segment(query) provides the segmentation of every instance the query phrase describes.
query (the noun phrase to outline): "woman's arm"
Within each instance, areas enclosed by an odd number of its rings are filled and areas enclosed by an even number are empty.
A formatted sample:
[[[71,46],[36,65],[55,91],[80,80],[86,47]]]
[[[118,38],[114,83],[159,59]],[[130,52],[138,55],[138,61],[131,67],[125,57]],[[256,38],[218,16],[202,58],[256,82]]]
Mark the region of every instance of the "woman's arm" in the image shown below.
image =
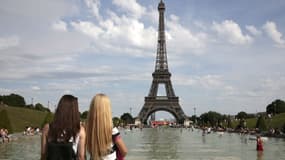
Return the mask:
[[[117,146],[122,156],[125,157],[127,154],[127,148],[120,135],[115,138],[115,143]]]
[[[42,132],[41,141],[41,160],[45,160],[46,158],[46,151],[47,137],[49,129],[49,124],[46,124],[43,128]]]
[[[78,156],[79,160],[85,160],[85,153],[86,153],[85,149],[86,139],[86,135],[85,128],[82,126],[81,125],[79,136],[79,142],[77,152],[78,152]]]

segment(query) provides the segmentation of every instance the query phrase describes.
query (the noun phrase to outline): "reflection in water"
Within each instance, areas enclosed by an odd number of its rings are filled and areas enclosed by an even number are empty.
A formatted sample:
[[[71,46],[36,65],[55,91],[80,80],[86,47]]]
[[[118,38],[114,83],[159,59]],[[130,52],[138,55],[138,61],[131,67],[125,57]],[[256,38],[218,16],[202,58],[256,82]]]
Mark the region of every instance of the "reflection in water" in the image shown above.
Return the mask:
[[[177,133],[167,129],[163,128],[157,128],[150,131],[151,132],[146,132],[145,137],[145,142],[148,151],[147,156],[148,154],[148,159],[179,159],[177,144],[179,143],[180,136]]]
[[[257,160],[263,160],[263,151],[257,151]]]
[[[247,144],[248,136],[244,134],[242,134],[240,135],[241,143],[243,143]]]
[[[205,135],[202,135],[202,141],[204,145],[206,143],[206,139]]]
[[[19,138],[15,140],[8,143],[0,144],[0,159],[22,160],[24,159],[35,160],[40,159],[40,137],[39,135],[35,136],[25,136],[17,135]]]

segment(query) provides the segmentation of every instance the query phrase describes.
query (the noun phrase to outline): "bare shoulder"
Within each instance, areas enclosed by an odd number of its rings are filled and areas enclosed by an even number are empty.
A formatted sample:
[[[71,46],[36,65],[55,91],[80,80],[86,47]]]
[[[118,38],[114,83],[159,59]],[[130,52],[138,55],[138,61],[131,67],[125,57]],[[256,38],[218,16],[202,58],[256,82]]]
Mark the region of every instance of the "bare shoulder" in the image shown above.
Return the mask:
[[[82,125],[80,125],[80,132],[79,133],[80,135],[84,135],[85,137],[86,132],[85,131],[85,127]]]

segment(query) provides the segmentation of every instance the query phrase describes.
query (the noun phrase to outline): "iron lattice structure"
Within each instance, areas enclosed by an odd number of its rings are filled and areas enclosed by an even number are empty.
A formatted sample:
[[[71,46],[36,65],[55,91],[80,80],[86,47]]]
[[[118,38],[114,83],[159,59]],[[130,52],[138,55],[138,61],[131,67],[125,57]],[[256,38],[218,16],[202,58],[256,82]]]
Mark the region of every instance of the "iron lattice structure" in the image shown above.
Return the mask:
[[[145,97],[145,102],[137,118],[143,123],[146,124],[149,116],[157,111],[166,111],[172,114],[176,119],[178,123],[182,124],[187,117],[179,104],[179,97],[175,96],[174,89],[173,89],[170,77],[172,76],[168,69],[167,54],[166,49],[165,28],[164,19],[165,5],[162,0],[161,0],[158,6],[159,16],[158,36],[157,51],[155,65],[155,70],[152,75],[153,79],[149,93],[147,97]],[[158,96],[158,89],[160,84],[164,85],[166,93],[166,96]]]

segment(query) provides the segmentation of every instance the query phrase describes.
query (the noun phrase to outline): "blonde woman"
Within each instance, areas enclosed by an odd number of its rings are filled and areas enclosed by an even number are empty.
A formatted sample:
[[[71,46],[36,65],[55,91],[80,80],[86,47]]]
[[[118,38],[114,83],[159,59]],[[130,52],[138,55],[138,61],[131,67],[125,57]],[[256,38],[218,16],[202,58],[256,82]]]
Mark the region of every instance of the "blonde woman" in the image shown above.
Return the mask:
[[[110,99],[106,95],[102,94],[97,94],[92,100],[90,106],[87,119],[86,130],[86,139],[87,151],[89,152],[91,159],[96,160],[119,160],[126,156],[127,152],[127,149],[123,141],[117,128],[113,128],[112,116]],[[120,153],[120,156],[117,154]]]

